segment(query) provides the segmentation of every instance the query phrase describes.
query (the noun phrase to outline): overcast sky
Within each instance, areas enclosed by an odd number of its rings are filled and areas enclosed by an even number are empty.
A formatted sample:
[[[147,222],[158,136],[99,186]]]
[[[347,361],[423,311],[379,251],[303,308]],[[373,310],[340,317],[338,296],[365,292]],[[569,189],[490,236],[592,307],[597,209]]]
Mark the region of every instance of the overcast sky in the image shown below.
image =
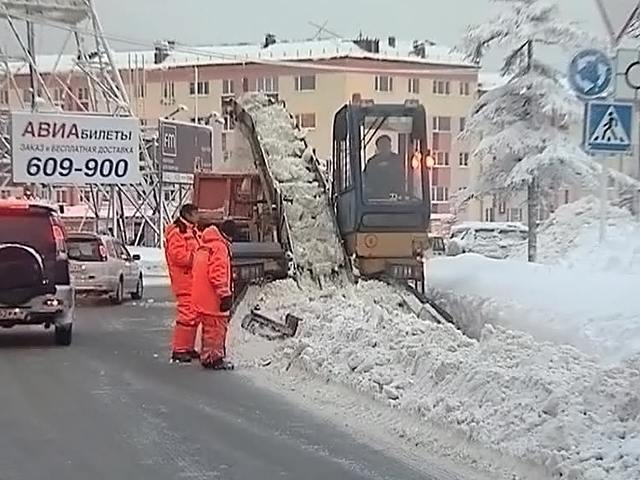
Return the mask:
[[[344,37],[353,37],[361,31],[366,35],[384,37],[392,35],[405,39],[426,38],[451,46],[458,42],[466,24],[484,21],[499,10],[495,3],[488,0],[317,0],[312,2],[303,0],[246,0],[236,1],[206,0],[95,0],[106,34],[140,40],[150,44],[156,39],[169,38],[188,44],[211,44],[260,41],[265,33],[272,32],[281,38],[300,39],[312,37],[318,30],[310,23],[321,24],[327,23],[327,30]],[[593,0],[560,0],[563,15],[566,19],[581,22],[587,28],[604,33]],[[37,43],[40,51],[59,51],[59,37],[43,30]],[[1,41],[15,51],[15,46],[7,45],[10,37],[3,25],[0,35]],[[114,45],[117,49],[123,49],[123,45]]]

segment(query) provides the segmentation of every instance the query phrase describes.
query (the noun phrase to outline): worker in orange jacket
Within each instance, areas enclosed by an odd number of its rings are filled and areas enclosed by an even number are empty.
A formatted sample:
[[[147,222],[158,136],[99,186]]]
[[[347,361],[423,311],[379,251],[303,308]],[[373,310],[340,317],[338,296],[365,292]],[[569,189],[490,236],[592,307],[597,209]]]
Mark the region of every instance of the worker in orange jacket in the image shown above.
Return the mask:
[[[172,290],[177,299],[177,317],[173,333],[171,361],[179,363],[189,363],[198,356],[195,345],[198,323],[196,315],[193,310],[191,297],[192,291],[192,271],[194,255],[200,243],[199,239],[200,235],[196,227],[198,220],[198,208],[192,204],[186,204],[181,208],[179,216],[165,231],[165,254],[170,276]]]
[[[226,359],[226,339],[228,322],[233,301],[232,282],[232,271],[230,245],[235,231],[235,224],[231,221],[226,221],[219,229],[215,226],[207,227],[202,234],[200,246],[196,252],[193,265],[193,283],[192,298],[193,306],[199,321],[202,325],[202,347],[200,355],[201,364],[206,368],[218,370],[233,369],[233,364]]]

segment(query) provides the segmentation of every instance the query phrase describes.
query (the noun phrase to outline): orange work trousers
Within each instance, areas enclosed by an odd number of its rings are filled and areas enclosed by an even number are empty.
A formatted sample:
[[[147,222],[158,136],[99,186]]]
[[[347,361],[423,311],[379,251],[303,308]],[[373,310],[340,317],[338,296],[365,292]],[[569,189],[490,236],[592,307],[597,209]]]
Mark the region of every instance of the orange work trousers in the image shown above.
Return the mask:
[[[200,358],[202,363],[212,363],[226,358],[226,340],[229,317],[228,315],[207,315],[201,314],[197,316],[202,325],[202,346]]]
[[[198,325],[198,318],[193,309],[190,295],[182,295],[177,297],[177,317],[174,328],[172,343],[172,351],[176,353],[192,352],[195,348],[195,343]]]

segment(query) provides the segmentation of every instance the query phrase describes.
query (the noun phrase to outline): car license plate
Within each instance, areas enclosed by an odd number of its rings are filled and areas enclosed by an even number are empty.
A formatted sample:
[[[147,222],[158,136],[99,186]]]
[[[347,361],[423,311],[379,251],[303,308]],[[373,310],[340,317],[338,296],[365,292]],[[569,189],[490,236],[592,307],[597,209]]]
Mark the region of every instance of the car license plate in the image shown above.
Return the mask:
[[[0,309],[0,320],[13,320],[20,321],[25,319],[27,314],[25,310],[19,309]]]
[[[82,266],[79,264],[71,263],[69,266],[70,273],[78,273],[82,272]]]

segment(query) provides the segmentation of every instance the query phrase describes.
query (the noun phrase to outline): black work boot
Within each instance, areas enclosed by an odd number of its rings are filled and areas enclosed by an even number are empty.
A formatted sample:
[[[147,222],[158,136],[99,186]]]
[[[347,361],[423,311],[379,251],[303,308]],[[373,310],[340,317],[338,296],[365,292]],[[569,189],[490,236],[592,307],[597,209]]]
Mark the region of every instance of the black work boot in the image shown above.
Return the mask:
[[[195,360],[199,359],[200,358],[200,354],[197,350],[193,349],[188,352],[192,359]]]
[[[202,366],[206,369],[213,370],[234,370],[235,367],[233,363],[224,359],[217,359],[219,360],[208,361],[206,360],[202,362]]]
[[[192,354],[191,352],[173,352],[171,356],[171,363],[175,363],[186,364],[191,363],[193,359]]]

